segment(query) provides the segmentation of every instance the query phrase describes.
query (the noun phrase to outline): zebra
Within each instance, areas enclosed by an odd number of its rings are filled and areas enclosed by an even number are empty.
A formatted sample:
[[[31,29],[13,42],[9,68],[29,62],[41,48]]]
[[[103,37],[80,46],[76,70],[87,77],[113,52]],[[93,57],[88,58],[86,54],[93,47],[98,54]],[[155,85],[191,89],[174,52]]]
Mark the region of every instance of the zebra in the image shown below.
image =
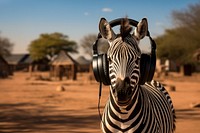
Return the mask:
[[[110,133],[108,132],[131,133],[135,132],[138,133],[171,133],[175,131],[175,111],[170,96],[161,83],[153,80],[142,85],[139,84],[140,74],[140,67],[141,51],[138,45],[140,40],[146,36],[148,29],[148,23],[146,18],[143,18],[137,25],[133,33],[131,33],[132,29],[129,23],[129,18],[123,18],[120,29],[120,34],[116,34],[109,23],[105,18],[102,18],[99,23],[99,28],[101,36],[107,40],[110,46],[107,52],[108,67],[110,82],[111,82],[110,89],[110,94],[107,102],[105,106],[101,121],[101,126],[102,132]]]

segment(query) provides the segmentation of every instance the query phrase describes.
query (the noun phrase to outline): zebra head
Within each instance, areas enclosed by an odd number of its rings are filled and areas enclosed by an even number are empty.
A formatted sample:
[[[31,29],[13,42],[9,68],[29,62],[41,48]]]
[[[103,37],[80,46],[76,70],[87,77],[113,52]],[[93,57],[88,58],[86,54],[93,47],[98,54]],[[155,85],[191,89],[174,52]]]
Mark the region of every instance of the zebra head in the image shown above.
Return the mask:
[[[99,28],[101,34],[104,38],[108,40],[110,46],[107,53],[109,65],[109,76],[111,80],[111,93],[118,105],[122,105],[125,106],[129,104],[133,96],[137,90],[139,81],[140,73],[140,62],[141,52],[138,45],[140,39],[142,39],[147,33],[148,28],[147,19],[143,18],[138,24],[133,33],[131,33],[132,29],[132,28],[129,23],[128,18],[124,18],[121,23],[120,32],[120,34],[115,34],[110,25],[105,18],[100,19]]]

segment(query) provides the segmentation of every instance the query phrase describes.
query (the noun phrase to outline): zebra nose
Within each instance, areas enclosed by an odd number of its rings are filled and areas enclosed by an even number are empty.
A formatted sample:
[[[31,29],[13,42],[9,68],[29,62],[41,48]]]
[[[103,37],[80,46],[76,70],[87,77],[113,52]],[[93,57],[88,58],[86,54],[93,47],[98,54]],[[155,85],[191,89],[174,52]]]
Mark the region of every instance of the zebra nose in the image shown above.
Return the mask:
[[[126,77],[128,78],[126,78],[122,80],[119,78],[118,78],[116,82],[116,86],[115,86],[113,91],[116,98],[117,98],[118,102],[123,102],[121,103],[129,101],[132,94],[132,91],[130,82],[131,82],[130,78]]]
[[[131,78],[127,77],[123,80],[119,78],[117,78],[116,85],[116,87],[115,87],[117,91],[121,91],[122,90],[127,91],[128,88],[130,88],[130,79]]]

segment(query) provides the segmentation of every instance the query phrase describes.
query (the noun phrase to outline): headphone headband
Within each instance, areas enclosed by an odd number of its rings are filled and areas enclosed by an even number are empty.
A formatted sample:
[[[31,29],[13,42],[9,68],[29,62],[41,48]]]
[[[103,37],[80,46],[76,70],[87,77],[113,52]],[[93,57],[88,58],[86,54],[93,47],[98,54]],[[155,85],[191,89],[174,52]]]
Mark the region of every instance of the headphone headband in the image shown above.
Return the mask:
[[[118,26],[116,25],[121,25],[121,23],[124,18],[119,18],[115,19],[109,22],[110,26],[113,27]],[[102,36],[99,32],[97,38],[97,39],[93,45],[93,48],[94,54],[98,54],[97,45],[99,39],[103,37]],[[147,30],[147,34],[146,37],[147,35],[150,39],[151,43],[151,47],[152,51],[155,51],[156,50],[156,46],[155,41],[151,38],[149,30],[148,32]],[[137,27],[137,25],[139,22],[135,20],[128,18],[129,22],[129,24],[135,27]]]
[[[121,23],[124,18],[119,18],[115,19],[109,22],[110,26],[113,27],[118,26],[116,25],[121,25]],[[137,27],[137,25],[139,22],[135,20],[128,18],[129,24],[135,27]],[[147,35],[146,36],[150,37],[150,33],[151,32],[147,31]],[[102,38],[101,34],[99,33],[97,38],[100,39],[98,38]]]
[[[109,22],[110,26],[113,27],[121,24],[121,21],[125,18],[117,18],[119,19],[115,19]],[[130,26],[131,25],[137,27],[138,21],[131,19],[128,18]]]
[[[125,18],[120,18],[113,20],[109,22],[110,26],[113,27],[121,24],[121,21]],[[137,27],[137,26],[139,22],[135,20],[128,18],[129,24],[135,27]],[[147,30],[147,35],[145,36],[150,36],[150,32],[148,31]]]

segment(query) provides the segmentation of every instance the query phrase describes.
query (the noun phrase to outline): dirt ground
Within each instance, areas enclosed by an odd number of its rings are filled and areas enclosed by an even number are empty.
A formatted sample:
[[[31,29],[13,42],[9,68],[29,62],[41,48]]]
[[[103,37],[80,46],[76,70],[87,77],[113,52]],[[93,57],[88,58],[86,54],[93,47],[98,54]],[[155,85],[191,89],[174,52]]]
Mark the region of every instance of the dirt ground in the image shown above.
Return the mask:
[[[74,133],[96,133],[100,132],[100,121],[97,108],[98,100],[98,84],[94,81],[90,82],[85,74],[78,74],[78,81],[71,81],[67,80],[61,81],[47,81],[43,78],[43,80],[36,80],[35,78],[24,72],[18,72],[8,79],[0,79],[0,133],[21,133],[25,132],[36,133],[65,133],[69,132]],[[158,79],[163,83],[170,85],[174,85],[177,91],[171,91],[169,92],[175,107],[177,116],[176,133],[200,133],[200,107],[192,107],[193,104],[200,103],[200,75],[195,75],[191,77],[168,76],[168,78]],[[101,114],[108,96],[109,88],[104,85],[101,100]],[[64,85],[65,91],[58,91],[56,88],[61,85]],[[42,74],[42,78],[48,76],[46,74]],[[169,86],[165,87],[169,89]]]

